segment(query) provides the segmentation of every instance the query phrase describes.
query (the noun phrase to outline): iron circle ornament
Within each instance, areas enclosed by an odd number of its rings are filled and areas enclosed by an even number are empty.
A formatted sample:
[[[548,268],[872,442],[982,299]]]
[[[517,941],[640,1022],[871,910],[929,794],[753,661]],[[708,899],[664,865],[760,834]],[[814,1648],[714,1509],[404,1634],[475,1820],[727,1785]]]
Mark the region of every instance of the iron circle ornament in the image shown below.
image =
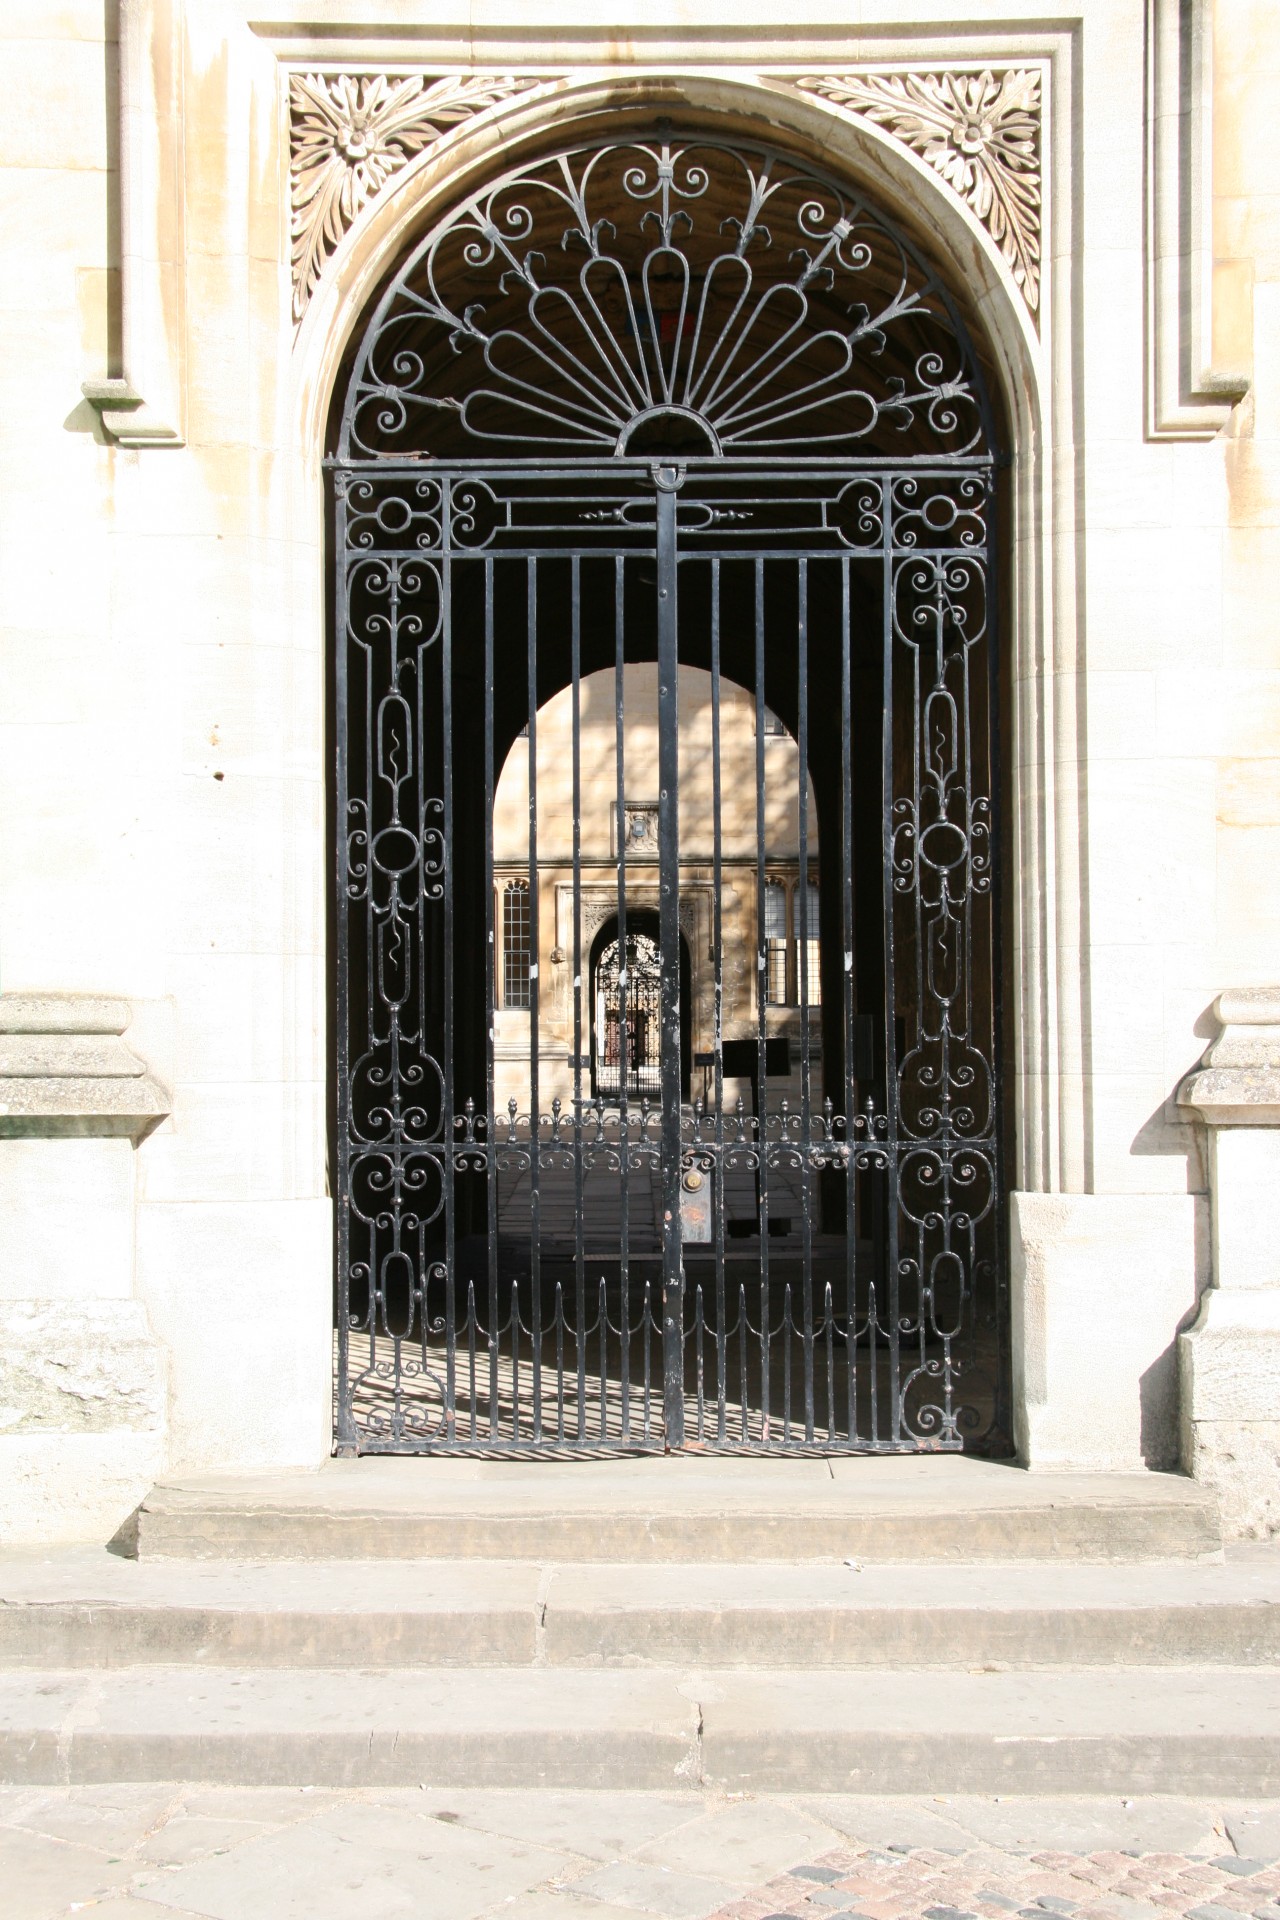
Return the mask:
[[[973,458],[994,446],[989,402],[978,359],[952,296],[936,270],[892,220],[857,190],[770,147],[724,143],[701,136],[590,142],[516,167],[463,199],[410,252],[379,301],[360,343],[340,420],[339,461],[651,458],[665,447],[716,460],[883,457]]]

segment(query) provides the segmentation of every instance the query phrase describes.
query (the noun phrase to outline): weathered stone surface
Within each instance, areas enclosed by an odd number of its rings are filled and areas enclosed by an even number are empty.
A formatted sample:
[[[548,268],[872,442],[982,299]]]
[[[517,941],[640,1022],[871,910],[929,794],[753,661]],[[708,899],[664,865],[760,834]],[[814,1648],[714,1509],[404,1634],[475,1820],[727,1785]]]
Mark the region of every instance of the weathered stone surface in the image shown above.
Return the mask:
[[[0,1432],[42,1431],[68,1433],[159,1430],[164,1420],[166,1371],[142,1306],[131,1300],[29,1301],[0,1302]]]
[[[1218,1493],[1225,1531],[1238,1538],[1270,1538],[1280,1533],[1280,1419],[1221,1419],[1196,1417],[1186,1422],[1187,1466],[1198,1481]],[[1191,1406],[1196,1405],[1194,1384],[1191,1389]]]

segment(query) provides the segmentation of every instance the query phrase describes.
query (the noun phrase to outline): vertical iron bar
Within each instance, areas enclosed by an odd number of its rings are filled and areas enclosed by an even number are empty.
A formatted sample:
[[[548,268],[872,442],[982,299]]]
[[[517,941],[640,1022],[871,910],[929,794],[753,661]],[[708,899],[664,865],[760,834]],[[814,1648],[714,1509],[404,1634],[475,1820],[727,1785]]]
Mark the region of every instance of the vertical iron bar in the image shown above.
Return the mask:
[[[882,874],[884,929],[884,1041],[885,1075],[884,1099],[886,1168],[884,1203],[886,1261],[882,1296],[887,1312],[889,1443],[896,1444],[900,1437],[901,1419],[898,1319],[899,1173],[898,1142],[899,1133],[896,1032],[895,915],[896,907],[893,880],[894,731],[893,512],[892,488],[887,488],[884,512],[886,551],[882,604],[883,664],[882,731]],[[876,1391],[876,1356],[872,1351],[872,1392]]]
[[[573,1129],[575,1212],[574,1235],[575,1291],[580,1323],[585,1300],[584,1183],[582,1136],[582,1065],[581,836],[581,560],[576,554],[571,560],[571,682],[572,718],[571,765],[572,795],[572,893],[573,915],[572,954],[573,1026]],[[563,1437],[563,1376],[558,1379],[557,1436]]]
[[[717,1381],[717,1443],[724,1445],[726,1437],[727,1370],[724,1184],[723,1063],[722,839],[720,612],[720,559],[712,558],[710,579],[711,607],[712,787],[713,841],[712,934],[713,959],[713,1016],[714,1150],[712,1173],[712,1193],[715,1269]]]
[[[488,1315],[486,1338],[489,1361],[489,1438],[497,1440],[499,1403],[498,1268],[499,1199],[495,1073],[495,1012],[497,972],[500,961],[497,938],[493,824],[495,767],[494,762],[494,560],[486,555],[483,564],[484,602],[484,765],[485,868],[488,977],[486,983],[486,1128]]]
[[[442,832],[445,855],[443,914],[443,1054],[444,1102],[442,1147],[445,1158],[445,1432],[450,1443],[456,1438],[456,1312],[455,1304],[456,1230],[455,1121],[458,1109],[455,1070],[454,1000],[455,996],[452,850],[454,845],[452,667],[452,574],[450,505],[446,488],[442,512],[443,526],[441,647],[443,780]],[[425,1298],[426,1278],[423,1274],[422,1339],[425,1353],[428,1304]],[[419,925],[422,929],[422,911],[419,907]]]
[[[850,561],[846,555],[841,561],[841,738],[842,768],[842,984],[844,1027],[844,1091],[845,1141],[848,1154],[845,1194],[845,1286],[848,1439],[852,1445],[857,1431],[857,1241],[858,1221],[854,1123],[857,1109],[854,1069],[853,803],[852,790],[851,703]]]
[[[335,883],[334,934],[337,948],[335,1026],[336,1103],[335,1125],[338,1184],[337,1233],[338,1293],[337,1324],[337,1449],[342,1454],[358,1450],[350,1376],[350,1141],[349,1034],[350,1002],[348,864],[348,650],[350,626],[350,585],[347,540],[347,502],[344,478],[337,479],[334,490],[336,550],[335,719],[335,764],[334,839]]]
[[[767,1157],[767,1040],[766,841],[765,788],[765,643],[764,560],[757,557],[754,567],[756,850],[756,967],[757,1043],[756,1106],[757,1205],[760,1254],[760,1306],[762,1445],[768,1445],[770,1437],[770,1370],[771,1322]],[[784,1353],[789,1367],[789,1344]]]
[[[540,893],[538,855],[537,746],[537,560],[531,557],[526,564],[527,598],[528,827],[530,922],[529,942],[530,1058],[530,1173],[531,1245],[530,1249],[531,1319],[532,1432],[535,1445],[542,1440],[541,1295],[540,1071]]]
[[[665,1439],[668,1451],[682,1446],[684,1437],[683,1278],[680,1207],[682,1170],[679,873],[679,792],[676,492],[681,477],[675,469],[656,469],[657,640],[659,703],[659,908],[662,1000],[660,1057],[661,1089],[664,1406]]]
[[[808,560],[802,557],[798,561],[797,598],[797,708],[798,807],[800,1002],[801,1055],[800,1180],[802,1259],[802,1347],[803,1355],[805,1440],[811,1444],[814,1438],[815,1402],[814,1286],[810,1171],[808,1160],[811,1120],[811,1077],[809,971],[808,766]]]
[[[630,1297],[629,1241],[630,1227],[630,1121],[626,1063],[629,1057],[628,1006],[629,984],[626,965],[625,698],[625,560],[619,555],[614,564],[615,686],[615,764],[617,937],[620,960],[618,1093],[621,1176],[619,1245],[619,1270],[623,1325],[629,1327]],[[647,1307],[642,1321],[645,1357],[645,1438],[649,1433],[649,1350],[650,1332]],[[624,1340],[623,1359],[622,1438],[629,1436],[629,1402],[625,1384],[630,1342]],[[602,1065],[607,1034],[596,1030],[597,1069]],[[579,1377],[580,1409],[585,1388],[581,1344]],[[599,1007],[593,1002],[591,1018],[598,1022]],[[580,1412],[580,1434],[585,1431]]]

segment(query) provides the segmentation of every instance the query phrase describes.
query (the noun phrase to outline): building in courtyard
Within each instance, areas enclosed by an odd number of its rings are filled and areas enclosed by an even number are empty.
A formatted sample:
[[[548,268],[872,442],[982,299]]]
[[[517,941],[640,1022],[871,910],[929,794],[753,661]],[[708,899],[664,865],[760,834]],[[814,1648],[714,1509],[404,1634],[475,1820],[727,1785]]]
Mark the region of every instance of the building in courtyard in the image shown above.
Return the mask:
[[[108,1538],[162,1475],[317,1465],[333,1452],[542,1456],[696,1449],[753,1455],[970,1450],[1038,1470],[1185,1471],[1218,1490],[1231,1532],[1280,1526],[1280,1263],[1269,1209],[1280,1173],[1280,226],[1272,145],[1280,21],[1263,0],[1076,0],[1051,15],[1002,0],[968,8],[643,4],[608,20],[563,0],[496,6],[390,0],[75,0],[7,15],[0,571],[0,1538]]]

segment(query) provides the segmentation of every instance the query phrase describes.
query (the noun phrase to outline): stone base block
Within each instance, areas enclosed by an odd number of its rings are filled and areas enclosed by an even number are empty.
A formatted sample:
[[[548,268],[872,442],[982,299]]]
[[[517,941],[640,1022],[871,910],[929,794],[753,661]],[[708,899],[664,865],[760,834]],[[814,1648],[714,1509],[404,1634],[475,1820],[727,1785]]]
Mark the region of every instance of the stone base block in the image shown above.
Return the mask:
[[[1178,1456],[1176,1337],[1197,1302],[1197,1206],[1191,1195],[1055,1195],[1016,1192],[1011,1195],[1011,1274],[1015,1441],[1024,1464],[1041,1469],[1127,1471],[1175,1466]]]
[[[332,1213],[328,1199],[273,1202],[143,1204],[138,1217],[138,1290],[168,1351],[171,1381],[170,1470],[214,1471],[318,1465],[331,1451],[333,1350]]]
[[[1280,1533],[1280,1288],[1230,1289],[1217,1287],[1206,1293],[1196,1325],[1178,1341],[1183,1461],[1188,1471],[1218,1494],[1226,1537],[1260,1538]]]
[[[138,1302],[131,1300],[0,1300],[0,1542],[7,1546],[108,1540],[137,1506],[164,1460],[167,1390],[164,1355]]]
[[[101,1545],[112,1539],[140,1505],[163,1466],[163,1433],[119,1431],[93,1433],[0,1433],[0,1548],[42,1547],[81,1542]]]

